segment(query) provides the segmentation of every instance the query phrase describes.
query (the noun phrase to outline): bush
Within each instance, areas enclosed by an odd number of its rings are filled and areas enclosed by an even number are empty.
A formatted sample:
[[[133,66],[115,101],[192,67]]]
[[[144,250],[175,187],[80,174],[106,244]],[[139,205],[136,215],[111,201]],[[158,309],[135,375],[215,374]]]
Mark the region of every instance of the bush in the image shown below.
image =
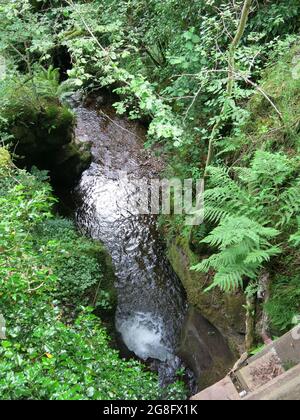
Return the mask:
[[[139,362],[121,360],[117,352],[109,347],[109,338],[99,319],[90,313],[95,309],[82,307],[89,301],[89,293],[103,276],[103,269],[97,258],[98,246],[93,242],[78,236],[72,223],[61,219],[55,219],[52,214],[52,208],[54,201],[49,184],[44,181],[44,176],[36,177],[25,172],[10,168],[0,169],[0,252],[0,288],[1,302],[0,311],[6,320],[7,338],[0,342],[0,394],[2,399],[73,399],[142,399],[181,398],[184,394],[184,387],[179,382],[164,390],[159,387],[157,375],[146,371]],[[75,320],[65,317],[66,303],[72,306],[75,316]],[[102,297],[101,302],[107,305],[107,299]]]
[[[34,232],[34,238],[36,242],[35,247],[41,251],[45,263],[51,266],[54,274],[57,276],[57,289],[53,297],[64,303],[65,307],[73,309],[81,306],[93,304],[96,308],[109,309],[114,305],[116,298],[113,286],[114,278],[111,278],[110,270],[103,258],[107,254],[102,245],[89,239],[82,237],[76,232],[74,224],[69,220],[58,218],[47,220],[38,226]],[[101,287],[97,294],[99,283]]]

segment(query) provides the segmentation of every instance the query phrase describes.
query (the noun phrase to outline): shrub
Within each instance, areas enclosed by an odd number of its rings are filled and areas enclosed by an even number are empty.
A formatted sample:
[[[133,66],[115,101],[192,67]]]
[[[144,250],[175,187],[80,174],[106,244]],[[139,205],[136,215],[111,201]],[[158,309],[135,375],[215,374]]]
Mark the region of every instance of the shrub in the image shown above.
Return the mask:
[[[117,352],[109,347],[109,338],[99,319],[90,313],[95,309],[82,307],[88,300],[88,292],[103,275],[103,269],[97,258],[98,246],[93,242],[79,237],[71,223],[61,219],[55,219],[52,213],[53,199],[50,186],[44,179],[44,175],[37,177],[15,169],[0,169],[0,300],[0,311],[6,320],[7,334],[6,340],[0,341],[0,394],[3,399],[48,399],[52,400],[101,399],[143,399],[180,398],[184,396],[184,386],[179,382],[165,389],[159,387],[157,375],[149,372],[138,362],[121,360]],[[75,318],[65,318],[66,304],[73,306]]]

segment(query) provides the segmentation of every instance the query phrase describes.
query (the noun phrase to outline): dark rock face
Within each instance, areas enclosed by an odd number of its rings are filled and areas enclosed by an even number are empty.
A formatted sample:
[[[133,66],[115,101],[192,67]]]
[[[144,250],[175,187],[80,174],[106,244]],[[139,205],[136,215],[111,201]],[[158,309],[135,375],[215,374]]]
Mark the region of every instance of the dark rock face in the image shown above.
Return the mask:
[[[186,316],[182,330],[180,347],[179,348],[179,356],[191,370],[195,373],[199,388],[199,390],[203,389],[222,379],[233,366],[235,359],[221,333],[194,308],[191,307]]]

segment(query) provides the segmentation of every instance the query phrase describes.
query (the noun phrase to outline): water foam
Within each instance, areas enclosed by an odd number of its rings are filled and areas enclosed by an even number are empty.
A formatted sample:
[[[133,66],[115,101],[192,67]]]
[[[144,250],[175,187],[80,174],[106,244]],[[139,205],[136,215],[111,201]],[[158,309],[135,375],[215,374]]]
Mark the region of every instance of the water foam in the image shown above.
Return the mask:
[[[121,333],[124,342],[128,348],[130,350],[136,354],[141,359],[146,360],[150,358],[159,360],[165,362],[173,358],[174,356],[171,350],[163,341],[164,334],[163,331],[163,320],[153,317],[153,314],[137,312],[126,318],[117,318],[116,323],[117,330]]]

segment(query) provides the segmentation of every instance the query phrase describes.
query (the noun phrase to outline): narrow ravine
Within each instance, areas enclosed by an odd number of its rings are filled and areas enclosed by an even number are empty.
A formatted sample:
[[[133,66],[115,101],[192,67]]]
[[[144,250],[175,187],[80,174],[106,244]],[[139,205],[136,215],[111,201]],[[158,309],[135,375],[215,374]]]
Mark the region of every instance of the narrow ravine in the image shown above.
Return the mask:
[[[116,272],[117,279],[118,305],[116,313],[115,325],[128,349],[144,360],[154,359],[158,367],[161,383],[171,382],[181,364],[180,360],[175,354],[187,305],[179,280],[166,257],[164,248],[160,240],[157,225],[157,217],[153,215],[140,215],[136,208],[146,193],[136,183],[142,178],[149,179],[158,177],[162,169],[162,162],[143,149],[145,131],[140,125],[117,117],[111,108],[105,107],[97,110],[95,106],[86,107],[76,106],[77,121],[76,136],[79,141],[90,142],[92,147],[93,163],[83,174],[76,191],[79,202],[76,214],[77,223],[81,230],[95,239],[102,241],[111,255]]]

